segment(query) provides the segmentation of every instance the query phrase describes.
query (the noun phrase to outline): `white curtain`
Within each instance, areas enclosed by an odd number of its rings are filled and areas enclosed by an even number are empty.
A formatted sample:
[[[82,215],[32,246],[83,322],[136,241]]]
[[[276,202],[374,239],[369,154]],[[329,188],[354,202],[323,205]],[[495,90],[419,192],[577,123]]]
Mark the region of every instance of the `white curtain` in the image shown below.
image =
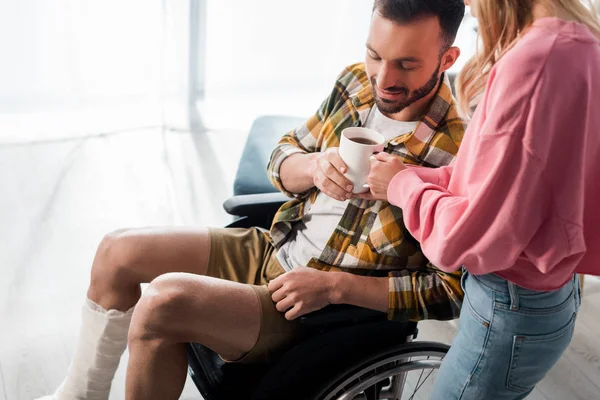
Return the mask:
[[[206,91],[204,101],[199,102],[199,108],[207,126],[214,128],[246,128],[257,115],[272,114],[307,116],[312,114],[332,89],[335,79],[346,65],[364,60],[366,42],[371,15],[372,1],[362,0],[307,0],[299,1],[277,0],[208,0],[206,71]],[[460,31],[457,43],[462,47],[463,55],[453,70],[457,71],[474,52],[476,37],[473,20],[469,20]]]
[[[204,126],[209,129],[247,129],[253,119],[260,115],[271,114],[307,116],[313,113],[331,89],[336,76],[346,65],[363,60],[372,3],[368,0],[0,0],[0,47],[3,57],[0,67],[0,142],[53,140],[76,135],[102,133],[123,129],[152,126],[184,120],[189,116],[172,109],[172,104],[185,108],[190,101],[187,89],[193,82],[197,87],[197,108]],[[463,64],[474,45],[474,36],[470,25],[459,37],[464,55],[458,65]],[[190,47],[199,46],[197,63],[190,63]],[[189,39],[195,22],[199,38]]]
[[[0,0],[0,46],[3,60],[0,64],[0,139],[7,141],[50,140],[84,132],[100,132],[129,127],[160,124],[160,114],[148,110],[157,108],[161,82],[161,43],[163,31],[162,0]]]
[[[207,125],[214,128],[243,128],[248,126],[253,118],[261,114],[275,114],[307,116],[313,113],[331,89],[335,79],[345,66],[362,60],[372,5],[372,1],[360,0],[310,0],[298,1],[264,0],[247,1],[239,0],[208,0],[206,72],[206,89],[204,101],[198,104]]]

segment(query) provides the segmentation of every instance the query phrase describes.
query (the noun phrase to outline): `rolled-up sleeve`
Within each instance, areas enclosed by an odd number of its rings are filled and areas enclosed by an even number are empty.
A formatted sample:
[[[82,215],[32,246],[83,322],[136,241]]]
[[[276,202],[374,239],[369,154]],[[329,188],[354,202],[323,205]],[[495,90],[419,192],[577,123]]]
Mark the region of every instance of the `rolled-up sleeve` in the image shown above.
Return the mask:
[[[306,154],[308,152],[291,144],[284,144],[280,143],[272,153],[268,168],[268,175],[271,182],[275,187],[289,197],[297,197],[300,195],[288,191],[284,187],[280,177],[280,170],[283,163],[287,158],[295,154]]]
[[[320,143],[327,140],[327,135],[334,134],[332,129],[324,129],[327,120],[338,104],[339,93],[337,83],[333,91],[321,105],[315,114],[311,117],[300,127],[289,132],[283,136],[273,151],[267,169],[268,177],[273,185],[287,196],[299,198],[306,196],[308,192],[299,194],[288,191],[283,185],[280,174],[281,166],[287,158],[295,154],[307,154],[321,151]],[[326,137],[320,138],[321,134]]]

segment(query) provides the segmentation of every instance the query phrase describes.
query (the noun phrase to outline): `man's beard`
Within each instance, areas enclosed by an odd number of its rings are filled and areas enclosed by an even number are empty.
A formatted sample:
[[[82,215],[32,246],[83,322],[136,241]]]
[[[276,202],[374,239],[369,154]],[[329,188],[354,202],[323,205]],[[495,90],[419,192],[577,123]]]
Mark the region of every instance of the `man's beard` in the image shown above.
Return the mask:
[[[430,94],[436,87],[439,81],[439,72],[442,64],[440,63],[428,81],[421,87],[411,92],[405,87],[400,87],[384,88],[384,90],[394,93],[405,93],[406,99],[402,101],[390,101],[378,97],[377,93],[374,89],[376,86],[376,81],[375,77],[371,77],[371,84],[373,89],[373,93],[376,105],[382,113],[389,114],[395,114],[400,112],[414,103]]]

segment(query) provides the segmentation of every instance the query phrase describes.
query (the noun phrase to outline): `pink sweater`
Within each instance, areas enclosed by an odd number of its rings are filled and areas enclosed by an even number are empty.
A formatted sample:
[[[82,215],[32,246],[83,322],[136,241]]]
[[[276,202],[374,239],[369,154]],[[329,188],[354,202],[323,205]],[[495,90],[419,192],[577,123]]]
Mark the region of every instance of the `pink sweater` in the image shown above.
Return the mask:
[[[523,287],[536,290],[553,290],[565,284],[575,272],[600,275],[600,41],[583,25],[554,18],[537,20],[529,32],[493,67],[483,97],[468,128],[454,165],[437,169],[411,167],[397,174],[388,188],[389,202],[403,209],[406,227],[422,245],[423,251],[434,264],[444,271],[455,271],[463,265],[474,275],[494,273]]]

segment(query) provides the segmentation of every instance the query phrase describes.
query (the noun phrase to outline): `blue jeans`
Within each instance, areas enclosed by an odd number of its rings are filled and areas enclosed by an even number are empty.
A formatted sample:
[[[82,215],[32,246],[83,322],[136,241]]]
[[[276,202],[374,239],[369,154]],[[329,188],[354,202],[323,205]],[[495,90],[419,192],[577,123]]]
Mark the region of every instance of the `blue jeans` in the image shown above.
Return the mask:
[[[493,274],[474,276],[465,271],[462,281],[465,296],[461,312],[458,333],[438,373],[431,400],[454,400],[458,399],[473,400],[495,400],[524,399],[559,359],[570,343],[580,302],[579,280],[577,276],[562,288],[549,292],[541,292],[524,289]]]

